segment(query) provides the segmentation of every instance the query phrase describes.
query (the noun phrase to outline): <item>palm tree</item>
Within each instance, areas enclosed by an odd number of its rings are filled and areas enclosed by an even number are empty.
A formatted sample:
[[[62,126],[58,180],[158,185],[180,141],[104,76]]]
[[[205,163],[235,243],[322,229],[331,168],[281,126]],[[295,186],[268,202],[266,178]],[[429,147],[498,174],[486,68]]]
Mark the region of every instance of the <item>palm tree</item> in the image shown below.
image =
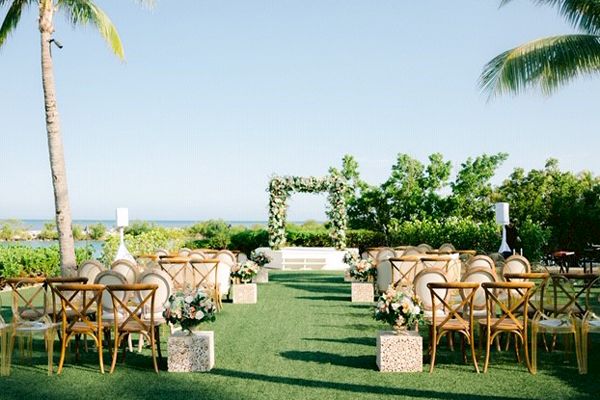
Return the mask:
[[[529,42],[500,54],[487,63],[480,78],[480,87],[492,97],[499,94],[510,93],[516,94],[533,87],[539,87],[544,94],[548,95],[561,86],[579,76],[596,74],[600,72],[600,0],[533,0],[536,4],[556,7],[560,15],[581,33],[548,37],[539,39]],[[513,0],[501,0],[502,7]]]
[[[54,31],[53,16],[56,11],[65,12],[73,26],[91,24],[96,27],[111,49],[120,59],[124,59],[124,53],[121,41],[116,29],[106,14],[91,0],[0,0],[0,7],[8,5],[8,10],[0,29],[0,48],[5,43],[9,34],[15,29],[19,22],[23,11],[28,5],[37,4],[39,8],[38,26],[40,31],[42,82],[44,96],[47,137],[51,172],[54,194],[56,217],[56,224],[58,229],[62,275],[70,275],[76,270],[76,262],[72,229],[72,221],[68,193],[62,136],[60,130],[60,123],[56,98],[51,47],[53,43],[62,48],[52,37]]]

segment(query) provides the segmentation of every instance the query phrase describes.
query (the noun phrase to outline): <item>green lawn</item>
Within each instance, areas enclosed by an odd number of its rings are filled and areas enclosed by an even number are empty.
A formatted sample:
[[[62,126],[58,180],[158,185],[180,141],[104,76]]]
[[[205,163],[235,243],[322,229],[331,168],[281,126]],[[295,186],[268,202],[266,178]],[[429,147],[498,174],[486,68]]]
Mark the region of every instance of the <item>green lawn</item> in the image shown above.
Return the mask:
[[[600,394],[600,358],[597,354],[600,344],[600,335],[592,335],[594,342],[590,351],[589,375],[578,376],[573,353],[566,362],[564,352],[547,353],[540,350],[539,373],[535,376],[529,374],[523,364],[518,365],[512,352],[494,353],[488,374],[476,374],[471,364],[462,364],[459,350],[452,354],[444,344],[440,349],[434,373],[399,374],[378,372],[375,363],[375,338],[377,331],[385,327],[372,319],[370,307],[349,302],[350,285],[344,282],[341,273],[312,272],[271,272],[271,283],[259,286],[259,303],[255,305],[235,305],[226,303],[216,322],[203,328],[215,330],[216,368],[208,373],[189,373],[171,374],[166,371],[166,359],[159,375],[154,374],[148,350],[141,354],[129,353],[125,364],[118,364],[114,374],[101,375],[98,370],[97,357],[93,351],[83,355],[81,362],[76,365],[72,357],[68,358],[62,376],[47,376],[42,343],[38,342],[33,361],[15,359],[10,377],[0,377],[0,399],[22,399],[32,396],[49,399],[94,398],[153,399],[346,399],[359,396],[365,399],[409,398],[438,399],[540,399],[597,398]],[[5,293],[2,304],[10,304]],[[163,337],[163,348],[166,354],[166,343]],[[107,352],[105,362],[110,364]]]

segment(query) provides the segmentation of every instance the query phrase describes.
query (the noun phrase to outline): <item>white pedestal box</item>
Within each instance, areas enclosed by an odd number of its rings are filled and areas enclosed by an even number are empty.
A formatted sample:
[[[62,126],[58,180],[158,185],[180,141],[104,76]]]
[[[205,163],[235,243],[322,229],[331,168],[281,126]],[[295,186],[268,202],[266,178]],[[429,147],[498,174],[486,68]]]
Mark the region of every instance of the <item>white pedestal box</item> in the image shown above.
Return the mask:
[[[257,304],[257,285],[254,283],[250,283],[248,284],[236,284],[232,285],[231,289],[232,293],[232,300],[234,304]]]
[[[253,280],[254,283],[267,283],[269,282],[269,278],[268,269],[266,268],[260,268],[259,272],[258,273]]]
[[[209,371],[215,366],[214,351],[214,331],[193,331],[191,335],[183,331],[172,333],[168,340],[168,372],[196,372]]]
[[[374,287],[373,283],[367,282],[351,282],[351,301],[354,302],[372,303],[374,300]]]
[[[377,338],[377,366],[381,372],[422,372],[423,346],[422,338],[417,331],[409,331],[399,334],[393,331],[379,331]]]

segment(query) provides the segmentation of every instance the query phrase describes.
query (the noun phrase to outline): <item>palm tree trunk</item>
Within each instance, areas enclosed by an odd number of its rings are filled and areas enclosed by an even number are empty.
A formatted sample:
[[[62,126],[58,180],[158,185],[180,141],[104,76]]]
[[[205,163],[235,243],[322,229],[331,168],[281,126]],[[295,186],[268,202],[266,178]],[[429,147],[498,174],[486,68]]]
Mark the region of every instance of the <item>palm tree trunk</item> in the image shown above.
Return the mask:
[[[42,78],[45,106],[45,112],[49,155],[55,203],[57,230],[58,228],[61,265],[61,271],[63,276],[73,275],[76,270],[76,264],[70,207],[68,193],[62,138],[60,130],[60,124],[57,106],[50,43],[51,36],[54,30],[52,21],[54,9],[53,0],[41,0],[40,5],[39,27],[41,35],[41,56]]]

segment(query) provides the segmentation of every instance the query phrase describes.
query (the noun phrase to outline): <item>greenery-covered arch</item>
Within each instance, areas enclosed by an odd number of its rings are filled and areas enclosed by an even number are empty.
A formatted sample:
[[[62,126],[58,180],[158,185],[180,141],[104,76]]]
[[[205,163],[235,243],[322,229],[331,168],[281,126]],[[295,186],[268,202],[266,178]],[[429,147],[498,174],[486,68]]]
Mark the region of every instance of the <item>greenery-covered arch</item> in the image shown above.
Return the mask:
[[[328,206],[326,211],[331,227],[330,235],[337,249],[346,249],[346,237],[347,217],[345,197],[349,188],[345,178],[337,174],[333,174],[325,177],[310,177],[276,176],[271,179],[269,183],[270,200],[269,205],[269,243],[272,249],[280,249],[286,243],[286,231],[285,227],[287,211],[287,201],[292,193],[315,193],[328,192]]]

